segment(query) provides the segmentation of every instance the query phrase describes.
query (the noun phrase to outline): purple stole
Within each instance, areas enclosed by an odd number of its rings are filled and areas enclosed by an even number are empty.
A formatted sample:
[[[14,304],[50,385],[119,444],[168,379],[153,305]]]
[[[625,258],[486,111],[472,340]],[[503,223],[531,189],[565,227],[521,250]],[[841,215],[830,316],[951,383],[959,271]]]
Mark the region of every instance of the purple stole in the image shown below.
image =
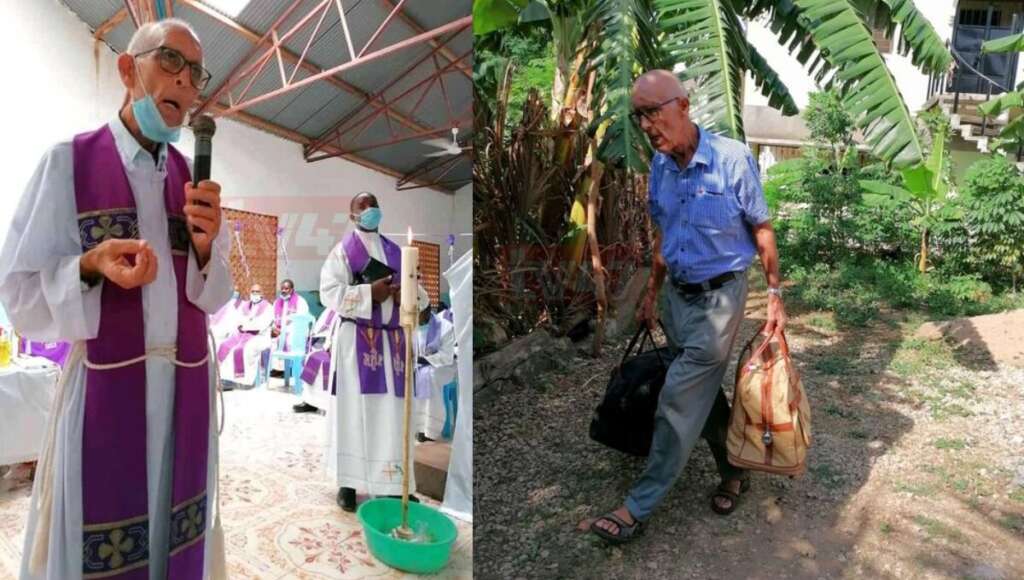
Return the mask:
[[[325,349],[311,352],[306,359],[300,379],[308,384],[313,385],[317,375],[323,370],[322,387],[323,391],[328,391],[330,371],[330,353]],[[323,332],[329,329],[337,314],[333,309],[327,309],[326,313],[326,317],[323,322],[313,333],[316,334]],[[336,385],[332,380],[331,383],[330,395],[336,395]],[[329,341],[332,337],[327,338]]]
[[[293,290],[293,292],[287,301],[280,298],[276,298],[274,305],[274,313],[275,323],[280,327],[283,315],[291,314],[295,312],[297,308],[297,295]]]
[[[218,363],[222,363],[233,350],[234,373],[236,378],[244,376],[244,345],[256,335],[244,332],[240,332],[224,341],[218,348],[217,355]]]
[[[322,371],[322,390],[327,393],[328,389],[330,372],[330,363],[331,353],[325,350],[319,350],[310,354],[306,359],[300,379],[308,384],[313,385],[317,375]],[[336,395],[336,390],[333,384],[329,394]]]
[[[420,357],[435,354],[440,349],[441,335],[440,330],[441,324],[437,317],[431,314],[426,335],[424,352],[420,353]],[[430,364],[417,367],[416,372],[414,397],[420,399],[429,398],[430,394],[430,372],[429,374]]]
[[[280,342],[283,343],[282,352],[289,352],[289,343],[288,336],[290,333],[285,329],[284,322],[284,317],[288,315],[296,312],[298,298],[294,290],[287,301],[277,298],[274,305],[275,324],[280,331]]]
[[[129,366],[108,370],[86,369],[86,388],[82,444],[83,550],[83,578],[149,579],[149,532],[146,449],[146,370],[144,360]],[[168,578],[194,579],[202,577],[207,510],[207,489],[210,383],[206,364],[193,368],[175,366],[173,490],[169,517],[170,523]],[[83,254],[108,238],[139,239],[139,229],[134,197],[108,125],[94,132],[78,135],[73,139],[73,163],[75,196]],[[184,156],[168,145],[164,192],[174,264],[160,264],[161,268],[174,267],[178,289],[177,360],[194,364],[207,355],[206,314],[187,300],[186,283],[190,238],[183,212],[185,182],[191,178]],[[107,280],[102,288],[100,325],[97,337],[86,342],[87,359],[95,364],[117,363],[146,354],[142,288],[126,290]]]
[[[405,388],[405,347],[404,332],[400,325],[398,305],[394,303],[390,321],[386,326],[382,322],[382,305],[374,302],[370,319],[345,319],[346,322],[356,322],[356,348],[361,394],[383,394],[387,392],[386,377],[384,368],[383,345],[384,335],[387,338],[392,358],[392,367],[396,397],[403,397]],[[370,256],[363,242],[355,232],[350,232],[343,240],[342,244],[348,263],[353,274],[363,271],[369,262]],[[401,271],[401,251],[399,247],[384,236],[380,236],[386,260],[389,267],[396,272]]]
[[[323,322],[319,327],[314,330],[314,335],[325,331],[329,329],[333,321],[337,315],[336,311],[332,309],[327,309],[327,316]]]

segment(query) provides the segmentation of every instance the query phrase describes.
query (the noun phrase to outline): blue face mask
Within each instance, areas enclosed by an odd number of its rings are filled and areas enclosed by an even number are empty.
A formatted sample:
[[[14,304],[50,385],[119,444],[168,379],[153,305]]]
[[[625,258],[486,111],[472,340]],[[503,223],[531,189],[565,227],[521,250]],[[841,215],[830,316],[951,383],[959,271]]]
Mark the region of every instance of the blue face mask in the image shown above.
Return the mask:
[[[181,127],[170,128],[166,123],[160,113],[151,95],[149,95],[144,85],[142,85],[146,94],[143,98],[132,101],[132,109],[133,115],[142,133],[147,139],[159,143],[173,143],[180,139]],[[136,62],[136,72],[141,85],[141,75]]]
[[[382,219],[382,212],[379,208],[373,207],[368,207],[358,217],[358,224],[363,228],[367,230],[376,230],[378,227]]]

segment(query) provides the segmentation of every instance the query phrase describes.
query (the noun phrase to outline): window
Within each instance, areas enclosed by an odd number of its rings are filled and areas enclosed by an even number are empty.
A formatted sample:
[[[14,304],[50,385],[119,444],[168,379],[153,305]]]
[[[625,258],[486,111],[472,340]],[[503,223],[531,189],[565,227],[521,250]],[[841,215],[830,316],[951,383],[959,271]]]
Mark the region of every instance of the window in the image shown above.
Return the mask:
[[[984,8],[962,8],[959,13],[959,19],[958,24],[964,26],[986,26],[986,17],[988,14],[988,7]],[[1002,11],[997,9],[993,9],[991,15],[990,26],[999,26],[1002,21]]]

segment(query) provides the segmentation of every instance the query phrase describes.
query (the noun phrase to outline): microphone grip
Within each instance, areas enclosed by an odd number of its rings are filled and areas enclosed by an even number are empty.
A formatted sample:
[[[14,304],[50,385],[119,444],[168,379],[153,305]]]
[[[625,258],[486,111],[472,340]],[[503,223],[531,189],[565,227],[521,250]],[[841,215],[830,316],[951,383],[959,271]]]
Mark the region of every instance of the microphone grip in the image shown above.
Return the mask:
[[[207,143],[205,148],[197,145],[197,154],[194,158],[193,187],[196,187],[199,182],[209,179],[211,168],[211,162],[210,147]],[[192,229],[193,233],[201,233],[202,230],[193,225]],[[197,205],[209,206],[206,202],[195,201]],[[202,148],[207,150],[200,153],[198,150]]]

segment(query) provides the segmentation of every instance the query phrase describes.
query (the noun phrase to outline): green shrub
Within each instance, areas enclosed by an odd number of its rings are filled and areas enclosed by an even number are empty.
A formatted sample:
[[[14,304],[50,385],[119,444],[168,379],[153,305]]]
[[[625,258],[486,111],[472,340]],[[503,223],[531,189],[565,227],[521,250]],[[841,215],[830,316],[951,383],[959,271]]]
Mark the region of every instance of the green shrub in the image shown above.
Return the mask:
[[[1014,165],[1004,157],[994,156],[975,162],[966,173],[963,189],[964,228],[969,238],[969,261],[986,280],[1004,283],[1008,280],[1014,289],[1024,270],[1024,181]]]

